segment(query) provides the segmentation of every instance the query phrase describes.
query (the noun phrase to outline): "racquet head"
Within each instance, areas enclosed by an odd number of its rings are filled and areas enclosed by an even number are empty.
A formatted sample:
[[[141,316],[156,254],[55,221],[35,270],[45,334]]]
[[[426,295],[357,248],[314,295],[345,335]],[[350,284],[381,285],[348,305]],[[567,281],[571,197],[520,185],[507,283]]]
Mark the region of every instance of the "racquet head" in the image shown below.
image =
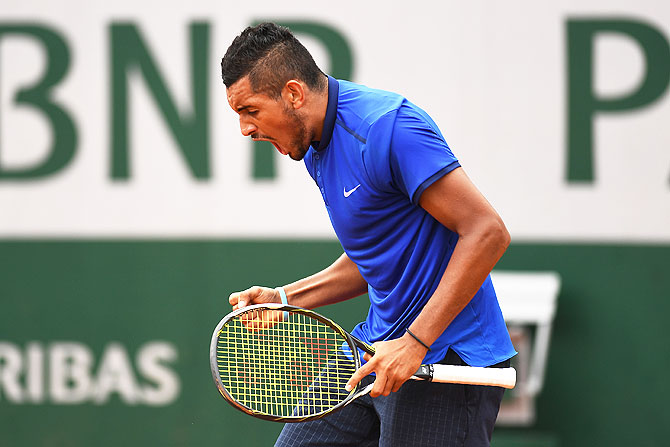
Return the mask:
[[[210,347],[210,360],[213,377],[219,392],[232,406],[245,413],[266,420],[285,422],[300,422],[321,417],[342,407],[358,396],[361,385],[350,391],[345,390],[346,383],[360,364],[356,340],[334,322],[310,310],[282,304],[259,304],[245,307],[229,314],[222,319],[214,331]]]

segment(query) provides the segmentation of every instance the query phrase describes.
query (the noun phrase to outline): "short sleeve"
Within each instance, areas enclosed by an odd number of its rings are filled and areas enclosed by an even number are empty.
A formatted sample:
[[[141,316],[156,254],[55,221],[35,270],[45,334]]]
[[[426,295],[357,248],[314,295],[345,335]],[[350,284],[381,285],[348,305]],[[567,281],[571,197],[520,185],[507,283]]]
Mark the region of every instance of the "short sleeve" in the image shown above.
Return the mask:
[[[418,204],[420,196],[426,188],[445,175],[461,165],[452,152],[436,125],[425,112],[410,105],[402,105],[396,115],[391,138],[389,158],[391,170],[391,174],[395,187],[407,195],[414,204]]]

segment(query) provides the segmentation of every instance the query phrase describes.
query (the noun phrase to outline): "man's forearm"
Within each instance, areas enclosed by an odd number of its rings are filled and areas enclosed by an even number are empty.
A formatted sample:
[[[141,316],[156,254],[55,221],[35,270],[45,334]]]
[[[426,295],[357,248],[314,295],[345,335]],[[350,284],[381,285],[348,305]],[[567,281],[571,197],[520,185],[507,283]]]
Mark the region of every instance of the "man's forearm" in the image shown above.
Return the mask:
[[[354,298],[367,292],[367,284],[361,275],[356,265],[349,259],[347,255],[343,254],[331,265],[318,273],[284,286],[289,304],[310,309]]]

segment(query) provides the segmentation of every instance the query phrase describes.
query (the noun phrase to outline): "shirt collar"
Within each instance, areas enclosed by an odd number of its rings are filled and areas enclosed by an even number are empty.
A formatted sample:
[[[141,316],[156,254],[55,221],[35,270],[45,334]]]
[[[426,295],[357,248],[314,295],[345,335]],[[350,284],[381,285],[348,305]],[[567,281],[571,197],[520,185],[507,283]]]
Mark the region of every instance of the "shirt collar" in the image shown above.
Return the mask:
[[[337,112],[339,89],[339,84],[337,80],[330,76],[328,76],[328,102],[320,141],[311,143],[316,151],[321,151],[329,145],[333,132],[336,120]]]

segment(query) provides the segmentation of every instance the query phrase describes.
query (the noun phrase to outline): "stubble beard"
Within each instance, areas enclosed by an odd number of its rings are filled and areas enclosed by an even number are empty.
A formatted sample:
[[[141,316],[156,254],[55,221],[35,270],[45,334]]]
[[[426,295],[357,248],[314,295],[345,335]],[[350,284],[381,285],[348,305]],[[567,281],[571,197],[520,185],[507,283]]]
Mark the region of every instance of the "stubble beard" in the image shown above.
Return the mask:
[[[305,156],[311,144],[312,138],[307,135],[307,129],[305,124],[297,112],[293,109],[286,107],[287,125],[291,128],[295,130],[295,132],[291,143],[294,150],[287,152],[290,158],[296,161],[301,161]]]

